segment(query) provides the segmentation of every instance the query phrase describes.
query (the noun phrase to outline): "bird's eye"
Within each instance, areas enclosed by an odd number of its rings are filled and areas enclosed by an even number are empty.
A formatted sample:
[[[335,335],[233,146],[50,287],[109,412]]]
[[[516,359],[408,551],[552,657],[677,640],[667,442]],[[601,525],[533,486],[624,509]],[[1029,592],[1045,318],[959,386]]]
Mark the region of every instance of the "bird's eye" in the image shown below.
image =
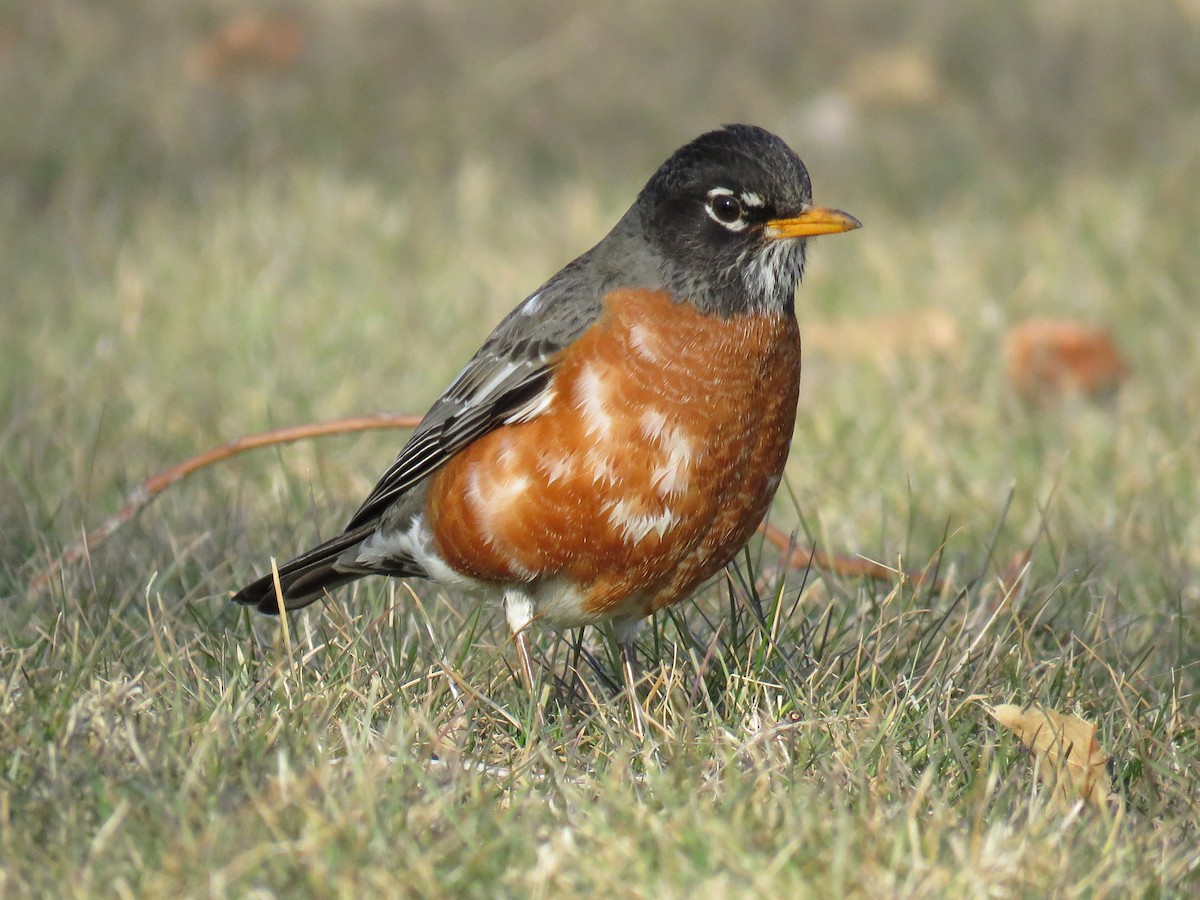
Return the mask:
[[[707,208],[710,215],[718,222],[724,225],[731,225],[739,221],[743,215],[742,205],[737,198],[729,194],[720,193],[710,197]]]

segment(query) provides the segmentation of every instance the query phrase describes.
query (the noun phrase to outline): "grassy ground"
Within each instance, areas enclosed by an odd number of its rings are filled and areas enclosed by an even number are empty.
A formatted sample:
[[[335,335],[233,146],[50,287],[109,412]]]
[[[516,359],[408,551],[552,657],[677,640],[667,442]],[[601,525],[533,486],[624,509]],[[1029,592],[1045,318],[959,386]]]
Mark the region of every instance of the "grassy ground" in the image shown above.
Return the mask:
[[[275,4],[303,37],[299,57],[241,59],[203,43],[249,4],[31,1],[0,5],[0,594],[0,893],[7,895],[492,895],[1185,894],[1198,880],[1200,569],[1200,262],[1194,225],[1200,220],[1200,10],[1194,2],[814,4],[587,4]],[[638,743],[611,691],[612,656],[601,635],[539,635],[548,713],[540,724],[509,672],[514,660],[498,615],[424,586],[367,582],[291,620],[289,629],[226,607],[225,596],[266,562],[334,531],[394,454],[401,435],[379,434],[261,452],[183,483],[44,594],[28,594],[27,580],[149,473],[230,437],[268,427],[380,410],[422,411],[499,317],[549,273],[604,234],[660,159],[697,132],[729,120],[755,121],[783,133],[809,162],[819,200],[854,212],[866,230],[819,244],[797,308],[809,339],[794,451],[773,518],[824,548],[917,568],[940,564],[943,590],[778,569],[778,555],[753,545],[736,574],[646,629],[653,739]],[[1111,328],[1132,374],[1112,401],[1023,406],[1005,380],[1000,343],[1009,326],[1034,315],[1072,317]],[[991,722],[981,703],[1038,703],[1097,722],[1125,812],[1065,814],[1036,784],[1026,755]],[[999,576],[1027,548],[1029,573],[1007,596]]]

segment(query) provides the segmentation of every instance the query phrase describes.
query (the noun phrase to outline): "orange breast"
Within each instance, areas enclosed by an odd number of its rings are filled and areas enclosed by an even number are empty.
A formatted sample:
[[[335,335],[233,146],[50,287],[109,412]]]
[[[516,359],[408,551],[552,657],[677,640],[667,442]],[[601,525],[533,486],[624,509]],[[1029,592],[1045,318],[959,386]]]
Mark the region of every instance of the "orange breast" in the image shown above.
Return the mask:
[[[525,423],[499,428],[458,453],[432,480],[425,513],[440,554],[451,567],[476,579],[500,583],[558,578],[577,588],[579,609],[561,625],[619,616],[639,617],[681,599],[730,560],[746,542],[765,513],[783,472],[794,424],[800,376],[800,339],[793,315],[720,318],[706,315],[659,292],[617,291],[607,298],[601,319],[559,357],[551,387],[556,397],[545,413]]]

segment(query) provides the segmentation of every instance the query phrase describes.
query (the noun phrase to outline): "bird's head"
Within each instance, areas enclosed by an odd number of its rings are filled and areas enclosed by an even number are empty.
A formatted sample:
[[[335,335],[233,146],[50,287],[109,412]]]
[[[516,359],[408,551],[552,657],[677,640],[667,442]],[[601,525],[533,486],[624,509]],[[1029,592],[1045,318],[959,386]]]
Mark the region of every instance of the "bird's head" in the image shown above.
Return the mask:
[[[802,161],[781,138],[757,126],[733,125],[704,134],[675,152],[649,180],[634,206],[658,261],[666,287],[708,311],[729,315],[748,312],[792,311],[795,290],[803,274],[807,238],[861,228],[859,221],[843,211],[812,205],[810,177]]]

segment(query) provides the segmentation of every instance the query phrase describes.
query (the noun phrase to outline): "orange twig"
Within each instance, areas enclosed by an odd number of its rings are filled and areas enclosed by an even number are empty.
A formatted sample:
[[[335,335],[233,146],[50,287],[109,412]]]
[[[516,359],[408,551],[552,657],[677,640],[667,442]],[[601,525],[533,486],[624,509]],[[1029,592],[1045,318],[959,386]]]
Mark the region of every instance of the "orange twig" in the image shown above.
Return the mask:
[[[764,521],[760,530],[766,540],[788,556],[784,564],[789,568],[805,568],[809,566],[842,575],[853,577],[866,577],[879,581],[890,581],[902,576],[917,587],[924,587],[930,579],[928,573],[921,571],[899,571],[860,556],[832,554],[809,547],[797,546],[790,535],[776,526]],[[942,590],[941,580],[934,580],[930,586],[936,594]]]
[[[194,472],[250,450],[312,438],[371,430],[416,427],[421,417],[405,414],[379,414],[273,430],[236,439],[179,463],[146,479],[130,492],[123,507],[99,526],[86,534],[82,541],[65,549],[60,556],[30,582],[30,591],[41,592],[64,566],[78,562],[135,517],[162,491]]]
[[[313,438],[373,430],[416,427],[420,420],[419,416],[403,414],[378,414],[279,429],[239,438],[183,461],[147,478],[130,492],[123,507],[86,535],[81,541],[67,548],[29,583],[31,592],[41,592],[63,568],[82,559],[135,517],[160,493],[194,472],[251,450]],[[883,565],[863,558],[831,554],[809,548],[795,546],[790,535],[765,521],[760,529],[765,539],[787,555],[785,564],[791,568],[804,568],[810,566],[848,576],[863,576],[886,582],[901,574],[916,585],[923,585],[928,577],[922,572],[899,573]],[[940,584],[934,583],[933,590],[940,590]]]

